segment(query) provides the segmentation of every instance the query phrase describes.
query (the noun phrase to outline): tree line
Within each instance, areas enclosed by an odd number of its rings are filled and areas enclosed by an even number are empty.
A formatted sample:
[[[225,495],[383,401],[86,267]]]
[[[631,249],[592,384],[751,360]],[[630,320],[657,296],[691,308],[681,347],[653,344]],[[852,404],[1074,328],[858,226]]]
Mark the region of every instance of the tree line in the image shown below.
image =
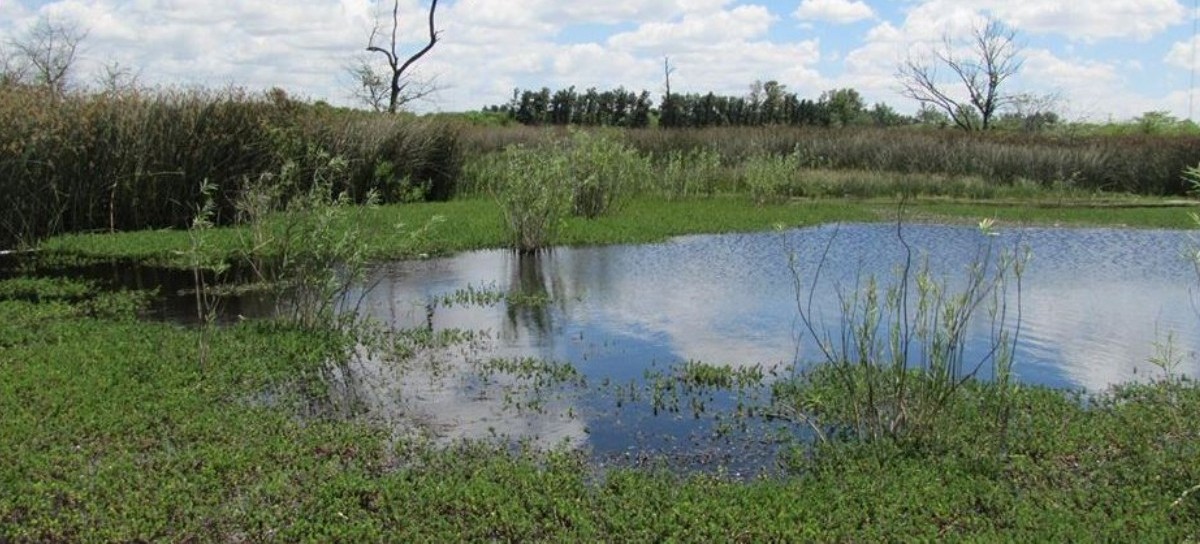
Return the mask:
[[[849,88],[828,90],[815,99],[801,98],[776,81],[757,82],[751,85],[748,94],[739,96],[708,93],[667,93],[657,105],[648,91],[634,92],[621,87],[610,90],[587,89],[580,93],[574,86],[553,91],[545,86],[539,90],[514,90],[512,98],[507,104],[487,106],[483,111],[504,114],[516,122],[527,125],[569,125],[641,128],[649,126],[656,121],[658,126],[672,128],[699,128],[729,126],[789,125],[794,126],[849,126],[862,125],[891,126],[915,123],[917,118],[901,115],[884,103],[878,103],[869,109],[857,90]]]

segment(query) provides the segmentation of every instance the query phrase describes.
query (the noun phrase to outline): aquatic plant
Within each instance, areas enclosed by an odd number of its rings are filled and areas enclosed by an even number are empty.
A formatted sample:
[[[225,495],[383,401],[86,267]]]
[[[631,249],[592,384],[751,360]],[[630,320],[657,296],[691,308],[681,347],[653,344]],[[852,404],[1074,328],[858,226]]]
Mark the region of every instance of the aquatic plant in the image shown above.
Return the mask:
[[[884,287],[873,277],[855,279],[852,291],[837,286],[841,320],[836,332],[818,327],[812,304],[821,271],[837,233],[831,235],[810,279],[800,276],[797,254],[790,255],[799,323],[815,343],[821,364],[802,380],[799,388],[778,389],[796,418],[809,423],[819,436],[826,437],[830,428],[865,440],[894,439],[916,440],[937,433],[940,419],[958,399],[963,389],[986,369],[990,375],[996,397],[992,408],[998,422],[997,445],[1003,449],[1010,406],[1007,398],[1012,385],[1013,352],[1020,333],[1021,280],[1029,255],[1019,248],[998,248],[990,219],[980,222],[981,240],[973,260],[966,264],[958,290],[952,291],[947,280],[934,277],[927,262],[918,263],[903,235],[903,221],[897,220],[896,235],[905,252],[894,283]],[[983,320],[990,335],[982,355],[968,359],[967,337],[975,322]],[[1015,295],[1015,307],[1008,305],[1010,288]],[[1015,313],[1015,324],[1009,329],[1010,312]]]

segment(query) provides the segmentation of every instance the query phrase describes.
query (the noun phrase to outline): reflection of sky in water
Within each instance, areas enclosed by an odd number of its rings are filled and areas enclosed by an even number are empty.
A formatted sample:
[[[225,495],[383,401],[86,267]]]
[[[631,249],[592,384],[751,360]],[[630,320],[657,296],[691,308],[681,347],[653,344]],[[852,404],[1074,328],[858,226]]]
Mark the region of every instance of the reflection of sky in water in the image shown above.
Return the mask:
[[[829,248],[813,296],[813,312],[820,328],[839,334],[837,291],[852,289],[856,281],[871,275],[892,282],[903,255],[893,224],[828,226],[777,233],[682,237],[663,244],[556,249],[533,260],[504,251],[472,252],[444,259],[396,263],[378,268],[379,283],[365,296],[361,311],[400,327],[424,326],[428,301],[466,287],[547,292],[553,301],[547,308],[437,307],[431,316],[434,327],[491,331],[493,343],[472,357],[530,356],[571,362],[591,380],[642,380],[646,366],[692,360],[731,365],[776,364],[818,358],[809,336],[798,334],[796,289],[787,255],[796,254],[805,297],[824,250]],[[998,247],[1027,246],[1032,253],[1021,287],[1021,336],[1014,367],[1020,380],[1052,386],[1097,389],[1157,372],[1147,361],[1155,354],[1154,344],[1173,332],[1176,350],[1184,356],[1178,371],[1198,376],[1196,318],[1190,300],[1197,278],[1182,254],[1191,243],[1186,233],[1170,231],[1041,228],[1008,230],[989,240]],[[414,392],[410,377],[394,382],[395,393],[418,399],[406,405],[434,419],[449,418],[443,426],[456,436],[468,436],[480,425],[519,436],[551,428],[554,439],[583,440],[584,427],[594,427],[615,416],[579,409],[583,421],[565,422],[555,413],[503,416],[497,408],[468,396],[481,394],[456,385]],[[907,225],[903,234],[918,258],[927,258],[934,273],[954,284],[988,239],[971,227]],[[990,329],[983,318],[972,327],[967,359],[984,353]],[[559,402],[595,407],[605,402],[581,397]],[[470,371],[464,366],[456,379],[464,384]],[[1007,294],[1010,307],[1016,309],[1016,291]]]

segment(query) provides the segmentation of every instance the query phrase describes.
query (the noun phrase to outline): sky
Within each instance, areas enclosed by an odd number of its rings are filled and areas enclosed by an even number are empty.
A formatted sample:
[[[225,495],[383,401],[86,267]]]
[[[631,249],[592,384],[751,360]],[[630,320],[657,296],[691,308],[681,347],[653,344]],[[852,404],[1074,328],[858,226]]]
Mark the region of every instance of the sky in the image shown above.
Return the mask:
[[[440,91],[413,107],[419,111],[464,111],[507,102],[514,88],[644,89],[661,98],[665,57],[670,59],[672,91],[745,95],[754,81],[776,80],[804,98],[817,98],[824,90],[852,87],[870,104],[882,101],[907,114],[918,105],[900,94],[894,73],[904,59],[926,55],[946,37],[963,37],[986,16],[996,18],[1017,32],[1025,63],[1008,85],[1010,91],[1057,97],[1056,110],[1068,120],[1126,120],[1149,111],[1163,111],[1180,118],[1200,118],[1200,95],[1193,95],[1196,0],[757,0],[441,0],[436,14],[440,43],[416,65],[416,77],[433,80]],[[19,37],[40,16],[73,23],[88,31],[75,78],[84,83],[97,81],[105,66],[116,62],[137,72],[141,84],[220,87],[234,85],[256,90],[279,86],[295,96],[352,106],[353,81],[344,68],[362,54],[376,19],[390,17],[391,1],[313,0],[274,3],[243,0],[64,0],[60,1],[0,0],[0,44]],[[399,0],[401,54],[416,52],[427,38],[427,0]]]

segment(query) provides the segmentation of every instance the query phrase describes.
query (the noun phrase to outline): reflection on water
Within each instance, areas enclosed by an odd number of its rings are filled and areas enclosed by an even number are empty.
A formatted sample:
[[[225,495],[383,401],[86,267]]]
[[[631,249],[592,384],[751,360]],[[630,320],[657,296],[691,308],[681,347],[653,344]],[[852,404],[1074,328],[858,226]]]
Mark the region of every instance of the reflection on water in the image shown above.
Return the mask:
[[[668,372],[672,364],[690,360],[729,365],[800,366],[817,359],[818,352],[797,326],[796,289],[787,256],[797,254],[801,279],[810,281],[827,246],[828,253],[813,294],[815,315],[834,335],[839,324],[837,292],[872,274],[883,282],[892,278],[904,255],[893,225],[845,225],[773,233],[684,237],[655,245],[564,248],[525,258],[506,251],[471,252],[444,259],[387,264],[374,271],[377,286],[365,294],[360,311],[400,328],[427,326],[489,332],[490,341],[440,358],[436,380],[407,368],[382,389],[404,401],[394,408],[430,422],[449,437],[476,437],[494,433],[588,446],[600,456],[625,454],[646,447],[694,453],[720,435],[737,444],[773,432],[763,421],[730,433],[721,418],[686,413],[657,413],[648,394],[613,395],[614,389],[647,390],[654,372]],[[1190,302],[1197,280],[1183,253],[1191,242],[1184,232],[1098,229],[1012,229],[990,239],[970,227],[905,225],[904,238],[920,256],[927,257],[934,274],[955,283],[984,243],[1029,248],[1032,254],[1021,289],[1021,333],[1014,371],[1022,381],[1060,387],[1098,389],[1158,372],[1148,361],[1171,332],[1181,373],[1198,377],[1196,314]],[[560,388],[536,410],[514,411],[513,384],[479,384],[476,365],[493,357],[531,357],[573,363],[588,380],[589,387]],[[438,305],[436,301],[468,286],[510,294],[509,303]],[[971,329],[968,350],[983,351],[992,331],[983,319]],[[736,395],[698,401],[711,407],[729,408],[745,400]],[[547,304],[517,304],[520,295],[551,301]],[[1008,291],[1008,303],[1015,308],[1017,291]],[[375,363],[370,372],[386,374],[387,368]]]
[[[635,462],[647,452],[666,453],[683,465],[713,463],[750,471],[770,466],[778,435],[795,437],[801,431],[760,415],[734,417],[764,403],[762,388],[730,392],[681,388],[674,365],[690,360],[722,365],[763,367],[770,378],[821,358],[809,335],[799,334],[796,287],[788,256],[797,255],[799,278],[809,287],[823,254],[826,259],[811,294],[818,327],[839,334],[838,294],[869,275],[889,282],[904,255],[893,225],[868,224],[819,227],[774,233],[684,237],[654,245],[564,248],[528,257],[501,250],[473,252],[442,259],[391,263],[375,268],[367,291],[348,295],[360,311],[398,330],[471,331],[468,341],[423,345],[415,356],[400,362],[366,354],[330,371],[330,389],[400,430],[418,426],[443,439],[503,437],[530,439],[542,447],[561,444],[589,449],[600,461]],[[1098,390],[1120,382],[1157,376],[1155,345],[1172,340],[1179,373],[1200,378],[1198,321],[1193,290],[1200,282],[1184,254],[1194,243],[1186,232],[1100,229],[1009,229],[990,239],[970,227],[907,225],[903,237],[919,256],[927,258],[934,274],[958,282],[983,243],[1031,251],[1020,294],[1020,340],[1015,353],[1015,373],[1023,382]],[[166,295],[191,287],[192,275],[119,263],[69,271],[112,287],[161,289]],[[584,380],[544,383],[530,376],[490,371],[499,362],[526,358],[571,363]],[[277,301],[263,296],[228,298],[224,307],[229,316],[269,314]],[[154,313],[170,318],[195,318],[194,301],[187,295],[161,300]],[[968,351],[985,351],[991,331],[985,318],[969,330]],[[486,300],[453,301],[463,289],[494,295]],[[15,263],[0,259],[0,278],[20,273]],[[1016,290],[1007,291],[1008,305],[1016,308]],[[1009,313],[1009,326],[1017,325],[1017,312]]]

